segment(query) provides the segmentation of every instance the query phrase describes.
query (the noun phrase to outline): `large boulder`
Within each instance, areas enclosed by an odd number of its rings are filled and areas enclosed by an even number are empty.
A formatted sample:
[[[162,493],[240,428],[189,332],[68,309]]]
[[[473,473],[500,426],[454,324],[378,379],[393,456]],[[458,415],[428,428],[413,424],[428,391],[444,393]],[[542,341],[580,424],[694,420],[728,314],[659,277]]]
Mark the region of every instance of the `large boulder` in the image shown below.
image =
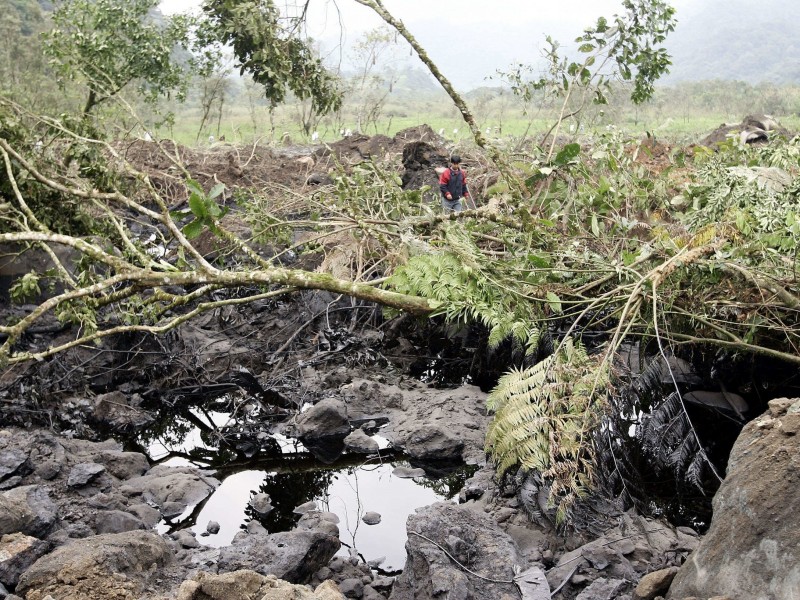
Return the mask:
[[[271,534],[264,532],[245,533],[241,532],[236,535],[231,545],[221,549],[218,564],[220,571],[249,570],[255,571],[263,575],[271,574],[292,583],[306,583],[310,581],[314,573],[328,563],[340,547],[340,540],[329,532],[318,530],[298,530]]]
[[[514,568],[519,562],[516,544],[488,515],[448,503],[436,503],[418,510],[407,519],[408,540],[406,544],[407,560],[403,572],[396,581],[390,596],[391,600],[465,599],[480,600],[498,600],[518,597],[514,583],[497,583],[498,580],[510,582],[515,576]],[[451,556],[467,567],[469,572],[455,564]]]
[[[348,417],[347,407],[341,400],[330,398],[319,402],[296,418],[297,433],[300,438],[306,440],[316,440],[334,437],[344,437],[350,433],[351,429]]]
[[[732,449],[726,477],[714,498],[712,524],[697,550],[690,555],[673,582],[668,597],[677,599],[691,596],[706,597],[719,595],[756,600],[791,600],[797,598],[800,587],[800,522],[797,517],[797,508],[800,504],[800,471],[798,464],[800,449],[800,399],[782,399],[770,401],[768,412],[748,424],[743,430]]]
[[[157,533],[136,531],[117,534],[100,535],[73,541],[40,558],[20,578],[16,593],[30,600],[42,600],[49,595],[60,600],[135,600],[142,597],[141,593],[153,568],[164,567],[172,560],[172,549]]]

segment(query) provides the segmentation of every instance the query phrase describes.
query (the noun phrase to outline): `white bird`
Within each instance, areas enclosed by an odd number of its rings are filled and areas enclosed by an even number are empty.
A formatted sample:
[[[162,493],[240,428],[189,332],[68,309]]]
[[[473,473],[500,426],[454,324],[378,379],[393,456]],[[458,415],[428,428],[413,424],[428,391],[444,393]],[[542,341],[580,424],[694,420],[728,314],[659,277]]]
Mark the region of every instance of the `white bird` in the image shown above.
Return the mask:
[[[312,142],[317,142],[319,138],[319,134],[318,131],[314,131],[312,134]]]
[[[444,135],[444,130],[445,132],[444,128],[440,128],[438,132],[439,135],[442,136]]]
[[[458,128],[454,128],[453,130],[453,134],[456,135],[458,134]]]
[[[150,132],[146,131],[144,135],[144,141],[145,141],[149,142],[153,140],[152,136]]]
[[[344,137],[350,137],[352,134],[352,130],[348,128],[345,132]]]
[[[213,144],[215,140],[214,136],[213,135],[209,135],[208,139],[208,143],[211,144]]]

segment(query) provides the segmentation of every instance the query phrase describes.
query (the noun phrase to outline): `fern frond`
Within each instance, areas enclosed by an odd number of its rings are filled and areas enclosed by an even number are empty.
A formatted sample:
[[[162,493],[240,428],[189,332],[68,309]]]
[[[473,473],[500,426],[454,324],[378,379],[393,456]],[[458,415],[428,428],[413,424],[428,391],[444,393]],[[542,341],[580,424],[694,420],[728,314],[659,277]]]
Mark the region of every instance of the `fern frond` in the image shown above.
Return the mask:
[[[598,423],[603,408],[608,378],[600,372],[600,360],[589,356],[584,346],[567,338],[556,353],[529,368],[512,371],[503,376],[489,395],[487,406],[496,413],[487,430],[486,446],[500,474],[517,465],[545,476],[551,486],[551,501],[558,504],[559,514],[568,515],[569,506],[590,486],[593,479],[591,432]]]

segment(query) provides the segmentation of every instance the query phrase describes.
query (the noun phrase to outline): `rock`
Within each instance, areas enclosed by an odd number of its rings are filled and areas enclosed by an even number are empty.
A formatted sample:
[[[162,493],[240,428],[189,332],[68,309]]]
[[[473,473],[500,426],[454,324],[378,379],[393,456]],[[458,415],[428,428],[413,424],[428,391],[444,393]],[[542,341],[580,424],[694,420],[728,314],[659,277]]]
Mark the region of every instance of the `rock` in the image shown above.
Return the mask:
[[[14,475],[26,475],[32,470],[28,461],[28,454],[22,450],[18,449],[13,449],[0,452],[0,482]]]
[[[238,534],[231,545],[220,549],[219,566],[221,571],[233,571],[241,569],[252,569],[264,575],[271,574],[293,583],[306,583],[311,580],[313,574],[330,561],[340,546],[339,539],[324,532],[303,530],[276,533],[271,535],[263,534]]]
[[[219,481],[193,468],[187,467],[174,467],[158,466],[149,470],[146,474],[128,480],[118,488],[120,492],[130,497],[141,496],[145,502],[152,503],[159,507],[163,516],[167,518],[174,518],[179,516],[190,506],[194,506],[209,496],[219,485]]]
[[[264,493],[258,493],[251,498],[249,503],[254,512],[258,515],[264,516],[270,513],[274,508],[271,503],[271,499],[269,495]]]
[[[111,450],[105,450],[96,458],[96,462],[103,464],[111,475],[121,480],[126,480],[140,476],[147,472],[150,467],[146,456],[140,453]]]
[[[523,600],[549,600],[551,595],[549,586],[545,575],[541,568],[537,566],[533,566],[516,576],[515,581],[521,592]]]
[[[405,451],[411,458],[419,460],[455,460],[460,459],[464,443],[446,428],[436,425],[424,425],[413,432],[401,443]]]
[[[678,571],[678,567],[670,567],[670,568],[658,570],[647,574],[640,580],[635,589],[633,595],[633,600],[654,600],[655,596],[660,596],[666,593]]]
[[[454,504],[441,502],[420,509],[407,519],[408,540],[406,544],[407,558],[405,568],[394,584],[391,600],[424,600],[447,597],[480,600],[497,600],[506,594],[516,597],[516,589],[513,584],[495,583],[481,579],[459,568],[442,548],[448,548],[448,538],[461,540],[464,547],[458,549],[460,556],[454,557],[468,565],[471,571],[495,580],[512,580],[514,576],[514,567],[518,564],[517,549],[513,541],[488,515],[462,508]],[[432,543],[418,534],[437,543]]]
[[[344,597],[335,582],[328,580],[319,585],[314,591],[315,600],[344,600]]]
[[[770,403],[770,410],[745,426],[731,451],[727,475],[713,499],[713,517],[709,530],[702,539],[696,551],[691,554],[679,571],[670,589],[668,597],[677,599],[692,596],[707,598],[714,595],[726,595],[736,598],[769,598],[773,600],[793,600],[800,583],[800,522],[797,518],[797,508],[800,504],[800,471],[797,467],[797,458],[800,454],[800,436],[783,433],[783,424],[797,414],[795,407],[800,408],[800,398],[792,402],[781,399]]]
[[[44,538],[51,530],[55,522],[57,513],[57,507],[50,498],[48,490],[41,486],[33,485],[15,488],[0,495],[0,535],[19,532],[38,538]]]
[[[339,582],[339,589],[344,596],[348,598],[359,598],[363,595],[364,585],[360,578],[349,578]]]
[[[200,547],[200,544],[191,531],[186,529],[182,529],[172,534],[172,538],[179,543],[182,548],[187,548],[192,549]]]
[[[219,533],[221,527],[219,523],[215,521],[209,521],[206,527],[206,532],[213,535]]]
[[[141,530],[147,529],[147,526],[137,517],[130,513],[119,510],[112,510],[108,511],[100,511],[95,517],[95,530],[98,534],[117,533],[121,533],[126,531]]]
[[[357,429],[345,437],[344,442],[346,448],[354,452],[359,453],[369,454],[378,452],[379,446],[377,442],[369,436],[361,429]]]
[[[392,475],[393,475],[399,478],[409,479],[414,478],[424,477],[426,474],[424,470],[420,468],[414,468],[399,466],[392,471]]]
[[[369,511],[363,515],[362,520],[365,524],[370,525],[378,525],[381,521],[381,515],[376,512]]]
[[[299,438],[306,440],[312,440],[330,437],[344,437],[350,433],[350,426],[348,418],[346,405],[341,400],[330,398],[319,402],[297,417],[295,422]]]
[[[74,488],[82,487],[87,485],[101,475],[106,472],[105,466],[95,463],[80,463],[73,466],[68,476],[67,485]]]
[[[48,593],[55,598],[121,598],[140,597],[143,586],[142,579],[153,567],[165,567],[172,560],[172,553],[168,544],[155,532],[135,532],[101,535],[73,541],[40,558],[21,576],[16,592],[26,598],[44,598]]]
[[[0,539],[0,584],[15,587],[21,575],[40,557],[49,551],[50,546],[48,542],[20,533],[15,533],[8,535],[3,535]]]
[[[118,390],[108,393],[96,396],[93,400],[93,415],[96,420],[105,425],[118,430],[134,430],[139,429],[153,422],[154,417],[137,406],[142,399],[136,395],[130,398]]]
[[[579,593],[575,600],[617,600],[622,589],[627,585],[627,581],[616,579],[608,579],[600,577]]]
[[[253,571],[247,570],[242,570],[218,575],[202,571],[197,572],[191,580],[184,581],[179,588],[177,600],[249,600],[257,595],[266,585],[267,578]]]

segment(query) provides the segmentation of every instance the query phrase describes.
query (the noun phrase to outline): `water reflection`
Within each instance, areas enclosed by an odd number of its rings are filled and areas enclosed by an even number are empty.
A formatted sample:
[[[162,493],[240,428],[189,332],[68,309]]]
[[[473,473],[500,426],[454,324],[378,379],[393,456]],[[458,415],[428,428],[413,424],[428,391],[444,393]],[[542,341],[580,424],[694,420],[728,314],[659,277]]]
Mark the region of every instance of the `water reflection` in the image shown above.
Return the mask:
[[[162,534],[190,527],[204,545],[215,547],[229,545],[236,534],[252,520],[259,521],[270,533],[291,530],[301,517],[293,512],[296,507],[314,500],[318,509],[335,513],[339,518],[340,539],[343,543],[342,554],[347,555],[352,547],[366,562],[385,557],[380,570],[390,572],[401,570],[405,563],[406,519],[415,509],[440,501],[453,501],[477,467],[458,465],[410,464],[407,458],[393,449],[385,438],[375,434],[380,450],[376,455],[344,454],[341,439],[327,446],[306,446],[297,440],[267,431],[270,424],[248,423],[246,437],[240,423],[232,423],[230,413],[208,411],[195,407],[170,417],[139,437],[135,445],[155,462],[166,465],[211,468],[222,484],[211,496],[176,519],[158,525]],[[396,466],[419,466],[426,470],[426,477],[405,480],[392,474]],[[265,515],[256,513],[248,503],[258,493],[269,494],[273,510]],[[367,511],[381,514],[381,523],[367,526],[361,519]],[[209,521],[216,521],[221,527],[215,535],[206,532]]]

